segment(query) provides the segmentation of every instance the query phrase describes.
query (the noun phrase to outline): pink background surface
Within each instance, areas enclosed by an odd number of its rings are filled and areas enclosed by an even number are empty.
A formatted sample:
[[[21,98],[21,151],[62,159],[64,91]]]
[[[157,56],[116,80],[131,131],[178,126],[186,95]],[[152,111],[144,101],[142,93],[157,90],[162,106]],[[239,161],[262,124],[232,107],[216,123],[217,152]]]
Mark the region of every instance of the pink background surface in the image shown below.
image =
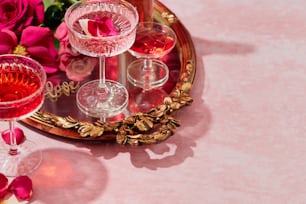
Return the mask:
[[[29,138],[38,142],[44,153],[44,161],[38,170],[30,175],[34,185],[33,203],[94,203],[144,203],[148,204],[165,203],[183,204],[188,203],[218,203],[248,204],[257,203],[277,204],[288,203],[293,204],[306,203],[306,38],[306,1],[302,0],[284,1],[268,0],[264,1],[246,0],[161,0],[166,6],[172,10],[191,33],[197,53],[197,73],[192,95],[195,103],[183,109],[178,116],[182,124],[175,135],[166,141],[157,145],[137,147],[124,147],[114,144],[75,141],[49,135],[24,127]],[[6,124],[1,122],[1,128],[6,128]]]

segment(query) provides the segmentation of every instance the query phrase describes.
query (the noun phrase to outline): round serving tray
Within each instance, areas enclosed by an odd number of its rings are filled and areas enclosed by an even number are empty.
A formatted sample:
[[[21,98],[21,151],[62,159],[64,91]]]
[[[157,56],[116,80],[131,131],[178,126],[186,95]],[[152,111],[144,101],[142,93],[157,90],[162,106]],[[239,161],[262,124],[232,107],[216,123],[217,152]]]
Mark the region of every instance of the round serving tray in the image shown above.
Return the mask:
[[[95,118],[90,118],[79,111],[75,102],[75,93],[80,84],[66,78],[65,73],[60,73],[49,78],[56,78],[60,83],[54,84],[51,79],[48,83],[46,97],[42,109],[23,121],[25,123],[42,131],[62,137],[75,139],[88,140],[115,141],[120,144],[129,144],[133,145],[144,144],[154,144],[165,140],[174,134],[180,122],[174,118],[174,114],[183,107],[192,103],[192,99],[190,95],[196,71],[196,57],[193,43],[190,34],[172,11],[159,1],[154,1],[154,20],[169,26],[174,30],[177,36],[177,42],[176,46],[171,53],[161,59],[169,68],[169,80],[159,91],[152,93],[151,100],[158,98],[158,92],[161,91],[168,94],[161,102],[148,111],[140,111],[135,108],[135,99],[141,91],[127,82],[126,77],[126,67],[134,58],[127,52],[119,56],[108,59],[106,71],[108,78],[119,81],[127,86],[130,95],[129,108],[122,114],[105,122],[99,120]],[[91,77],[87,81],[96,77],[94,72]]]

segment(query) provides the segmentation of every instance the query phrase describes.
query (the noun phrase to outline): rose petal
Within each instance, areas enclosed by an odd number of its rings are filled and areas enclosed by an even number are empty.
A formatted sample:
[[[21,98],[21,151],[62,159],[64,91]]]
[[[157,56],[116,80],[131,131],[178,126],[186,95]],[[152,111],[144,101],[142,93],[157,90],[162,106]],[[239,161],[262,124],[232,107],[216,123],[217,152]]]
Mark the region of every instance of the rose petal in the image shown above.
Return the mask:
[[[35,18],[33,18],[33,23],[31,24],[35,25],[38,25],[42,23],[43,23],[44,19],[44,2],[41,0],[30,0],[29,3],[33,9],[33,11]]]
[[[23,129],[17,128],[15,128],[14,131],[16,137],[16,141],[17,145],[18,145],[24,142],[25,140],[25,136],[22,130]],[[6,144],[10,145],[11,144],[10,137],[10,130],[5,130],[1,133],[3,140],[4,140]]]
[[[58,67],[56,66],[49,65],[51,66],[47,65],[45,65],[43,66],[45,71],[46,71],[47,74],[52,74],[57,72],[58,71]]]
[[[89,20],[88,23],[88,31],[90,35],[94,36],[98,36],[98,23],[92,20]]]
[[[65,22],[62,22],[57,28],[55,32],[54,37],[60,41],[64,40],[68,40],[68,29]]]
[[[41,63],[44,67],[47,73],[47,74],[54,73],[56,72],[58,68],[57,55],[57,51],[55,47],[54,41],[54,37],[51,30],[48,28],[41,27],[35,26],[29,26],[23,30],[21,37],[20,44],[25,47],[30,57],[36,60]]]
[[[103,37],[118,35],[119,33],[119,32],[115,27],[111,18],[107,17],[104,17],[100,18],[96,18],[95,20],[87,19],[83,19],[79,20],[80,25],[85,34],[93,36],[98,37],[102,36]]]
[[[11,53],[16,46],[17,46],[17,42],[18,40],[16,34],[13,32],[12,31],[3,29],[3,30],[0,31],[0,54],[4,54]]]
[[[89,31],[88,30],[88,23],[89,19],[81,19],[80,18],[79,23],[83,31],[86,35],[90,35]]]
[[[8,180],[7,177],[6,177],[2,174],[0,172],[0,200],[5,197],[5,196],[7,193]]]
[[[103,17],[103,18],[98,20],[100,21],[99,24],[99,34],[103,36],[109,36],[118,35],[119,33],[115,27],[111,18],[107,17]]]
[[[32,188],[32,183],[31,179],[27,176],[18,176],[12,181],[8,188],[8,190],[14,194],[18,199],[23,200],[28,200],[31,198],[33,189]]]
[[[51,30],[48,28],[41,27],[37,26],[30,26],[23,30],[21,37],[20,44],[26,47],[30,55],[31,54],[32,55],[29,50],[30,48],[35,47],[45,47],[46,49],[45,53],[44,54],[40,53],[39,56],[44,55],[46,55],[45,58],[50,58],[49,61],[51,60],[55,60],[55,59],[57,55],[57,51],[55,47],[54,41],[54,37]],[[39,62],[43,64],[43,62],[39,61]]]

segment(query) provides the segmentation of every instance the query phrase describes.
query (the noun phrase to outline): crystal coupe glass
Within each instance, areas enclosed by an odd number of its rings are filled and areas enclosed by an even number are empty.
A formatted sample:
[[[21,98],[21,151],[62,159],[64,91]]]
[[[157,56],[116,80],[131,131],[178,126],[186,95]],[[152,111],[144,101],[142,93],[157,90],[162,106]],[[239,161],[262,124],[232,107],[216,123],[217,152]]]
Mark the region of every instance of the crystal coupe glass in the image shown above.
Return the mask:
[[[167,82],[169,75],[169,71],[167,65],[158,59],[169,53],[174,47],[176,43],[176,35],[174,31],[169,27],[163,24],[157,22],[151,21],[147,22],[140,22],[137,29],[136,37],[135,41],[133,45],[129,50],[130,53],[138,59],[129,64],[127,71],[127,77],[129,81],[135,86],[140,87],[146,90],[152,89],[161,86]]]
[[[16,120],[24,119],[32,114],[40,108],[44,100],[44,89],[46,81],[46,74],[42,66],[38,63],[30,58],[18,55],[9,54],[7,55],[0,55],[0,120],[9,122],[10,140],[7,145],[2,140],[0,152],[0,172],[8,176],[13,176],[26,175],[30,173],[40,165],[42,158],[41,150],[36,149],[36,146],[34,142],[26,139],[22,144],[17,144],[14,128],[14,124]]]
[[[99,79],[90,81],[82,85],[78,91],[76,97],[77,104],[80,110],[87,115],[94,117],[98,117],[102,120],[119,114],[126,108],[128,101],[128,93],[125,86],[116,81],[105,79],[105,58],[117,55],[129,49],[134,42],[139,17],[136,8],[129,3],[123,0],[101,0],[99,1],[80,1],[75,3],[69,7],[65,14],[65,22],[68,28],[68,32],[69,40],[73,48],[85,55],[99,58]],[[109,31],[104,33],[100,30]]]

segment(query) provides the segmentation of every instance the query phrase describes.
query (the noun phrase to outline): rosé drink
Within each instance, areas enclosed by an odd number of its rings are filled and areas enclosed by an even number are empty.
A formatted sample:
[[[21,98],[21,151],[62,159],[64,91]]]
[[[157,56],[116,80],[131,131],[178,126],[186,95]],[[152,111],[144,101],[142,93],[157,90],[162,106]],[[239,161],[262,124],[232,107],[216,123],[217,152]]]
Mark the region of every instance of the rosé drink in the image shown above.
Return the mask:
[[[67,23],[72,25],[70,29],[69,38],[71,45],[82,54],[94,57],[97,57],[102,54],[108,57],[114,56],[122,53],[127,50],[127,48],[131,47],[134,42],[135,38],[135,29],[131,29],[135,24],[135,22],[129,20],[127,16],[131,15],[127,9],[122,6],[121,12],[111,11],[112,6],[106,3],[104,4],[89,4],[79,8],[77,12],[75,12],[67,19],[68,21]],[[94,21],[97,19],[103,19],[105,18],[110,19],[112,24],[113,24],[111,28],[115,31],[106,36],[95,36],[85,32],[81,24],[82,20]]]
[[[135,42],[131,48],[130,49],[131,52],[134,52],[134,55],[141,56],[145,56],[147,57],[149,55],[154,57],[152,58],[158,58],[166,54],[168,50],[170,50],[174,47],[175,43],[175,39],[169,34],[165,33],[165,34],[158,32],[160,31],[152,30],[147,30],[145,29],[138,32],[137,33]]]
[[[24,65],[8,64],[1,64],[0,67],[0,102],[5,104],[0,106],[0,118],[5,119],[18,118],[22,116],[24,117],[30,113],[34,112],[39,107],[40,107],[43,101],[43,93],[37,94],[33,97],[27,97],[34,93],[41,88],[41,80],[38,75],[34,73],[32,69]],[[24,100],[20,103],[19,100]]]
[[[128,101],[128,92],[124,85],[116,81],[106,79],[105,74],[105,58],[118,55],[124,52],[130,48],[134,42],[136,34],[136,30],[139,18],[136,8],[129,3],[123,0],[108,0],[106,1],[99,1],[77,2],[70,6],[65,14],[65,21],[68,28],[68,34],[70,43],[76,50],[85,55],[99,58],[99,79],[87,82],[80,87],[76,96],[77,105],[80,110],[87,115],[93,117],[99,117],[101,121],[119,114],[126,108]]]
[[[0,120],[8,121],[9,125],[9,138],[4,140],[4,144],[0,142],[0,172],[2,172],[8,176],[16,176],[29,174],[38,167],[42,159],[42,154],[40,150],[36,148],[36,143],[26,139],[21,143],[17,143],[17,137],[16,139],[14,124],[16,120],[20,120],[28,117],[40,108],[44,99],[44,91],[46,80],[46,74],[44,68],[37,62],[30,58],[19,55],[8,54],[6,55],[0,55]]]
[[[156,24],[152,24],[149,22],[142,24],[140,24],[136,34],[136,38],[134,43],[130,50],[129,50],[132,54],[133,55],[137,57],[152,58],[158,58],[162,57],[171,51],[172,49],[175,45],[176,40],[176,36],[174,32],[169,28],[167,26],[155,23]]]
[[[127,71],[127,78],[130,83],[135,86],[141,88],[146,91],[155,88],[160,87],[166,83],[169,77],[169,70],[166,64],[159,59],[169,53],[174,47],[176,43],[176,35],[174,31],[169,27],[165,25],[155,22],[143,22],[139,23],[136,34],[136,38],[134,43],[129,50],[130,53],[138,59],[129,64]]]

